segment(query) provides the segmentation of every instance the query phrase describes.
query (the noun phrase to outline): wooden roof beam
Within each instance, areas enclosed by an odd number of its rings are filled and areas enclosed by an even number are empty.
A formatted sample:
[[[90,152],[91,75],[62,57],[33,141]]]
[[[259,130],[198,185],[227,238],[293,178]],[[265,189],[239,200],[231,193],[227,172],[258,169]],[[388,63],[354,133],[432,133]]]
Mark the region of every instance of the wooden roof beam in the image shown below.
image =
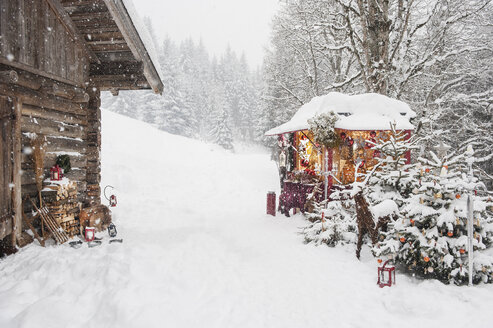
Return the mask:
[[[156,68],[149,55],[146,48],[135,27],[122,1],[118,0],[103,0],[112,15],[115,22],[127,42],[127,44],[133,54],[138,61],[142,61],[144,64],[144,75],[151,85],[154,92],[157,93],[162,93],[163,86]]]

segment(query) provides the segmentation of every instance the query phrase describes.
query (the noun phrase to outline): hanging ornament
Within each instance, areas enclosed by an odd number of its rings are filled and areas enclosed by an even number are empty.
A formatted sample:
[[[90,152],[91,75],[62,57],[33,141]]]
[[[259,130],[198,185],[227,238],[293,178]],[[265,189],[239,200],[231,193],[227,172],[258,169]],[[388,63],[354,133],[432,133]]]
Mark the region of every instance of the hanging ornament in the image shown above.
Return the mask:
[[[465,254],[465,249],[461,249],[463,248],[459,249],[460,254]]]
[[[425,168],[425,173],[430,173],[431,169],[429,168]]]
[[[453,235],[453,232],[452,231],[448,231],[447,235],[450,237],[454,236]]]
[[[399,239],[401,243],[405,243],[406,239],[405,237],[402,237]]]
[[[415,223],[415,220],[413,219],[411,219],[410,222],[413,227]]]
[[[379,264],[382,263],[382,259],[379,258],[377,261]]]
[[[456,199],[460,199],[461,197],[461,195],[460,194],[456,194],[455,197]]]
[[[425,262],[429,262],[430,260],[431,259],[427,256],[425,256],[424,259]]]
[[[435,194],[435,198],[440,199],[442,198],[442,194],[439,192]]]
[[[433,273],[434,270],[433,267],[429,266],[431,267],[428,267],[428,271],[429,273]]]

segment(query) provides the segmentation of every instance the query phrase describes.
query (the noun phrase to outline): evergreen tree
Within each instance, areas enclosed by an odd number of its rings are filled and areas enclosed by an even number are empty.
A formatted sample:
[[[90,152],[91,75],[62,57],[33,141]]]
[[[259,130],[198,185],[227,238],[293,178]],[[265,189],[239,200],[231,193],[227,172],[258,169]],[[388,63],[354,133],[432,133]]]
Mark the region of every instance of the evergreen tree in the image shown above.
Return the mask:
[[[375,251],[376,256],[390,255],[396,263],[401,264],[411,272],[423,277],[435,278],[447,283],[464,284],[468,281],[467,253],[467,194],[476,188],[481,187],[479,181],[476,177],[468,175],[467,163],[472,154],[464,153],[457,156],[446,156],[442,159],[432,151],[430,159],[421,159],[423,166],[419,172],[419,184],[412,192],[402,208],[402,216],[389,227],[388,233],[383,234],[384,238],[379,244]],[[477,251],[483,250],[491,246],[493,239],[493,215],[491,211],[492,201],[488,196],[473,195],[474,209],[474,266],[473,279],[474,283],[485,282],[493,282],[493,259]]]

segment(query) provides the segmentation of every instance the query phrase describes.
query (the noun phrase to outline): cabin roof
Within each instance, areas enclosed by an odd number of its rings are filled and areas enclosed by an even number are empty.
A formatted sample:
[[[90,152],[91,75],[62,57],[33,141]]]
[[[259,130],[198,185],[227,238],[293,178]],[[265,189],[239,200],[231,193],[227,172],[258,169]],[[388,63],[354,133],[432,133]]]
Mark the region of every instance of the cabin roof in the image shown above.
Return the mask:
[[[86,51],[89,55],[90,65],[89,81],[103,90],[124,90],[151,89],[157,93],[162,93],[163,87],[160,71],[153,44],[145,27],[136,13],[131,0],[60,0],[58,1],[50,1],[64,21],[84,42]]]
[[[335,127],[340,129],[353,130],[390,130],[390,123],[395,123],[398,130],[413,130],[414,126],[410,123],[410,119],[417,115],[406,103],[383,95],[371,93],[356,95],[348,95],[336,92],[332,92],[327,95],[316,97],[301,107],[289,121],[266,132],[265,135],[276,135],[291,132],[309,129],[309,125],[308,120],[313,118],[321,114],[328,113],[332,111],[338,115],[339,119],[336,123]]]

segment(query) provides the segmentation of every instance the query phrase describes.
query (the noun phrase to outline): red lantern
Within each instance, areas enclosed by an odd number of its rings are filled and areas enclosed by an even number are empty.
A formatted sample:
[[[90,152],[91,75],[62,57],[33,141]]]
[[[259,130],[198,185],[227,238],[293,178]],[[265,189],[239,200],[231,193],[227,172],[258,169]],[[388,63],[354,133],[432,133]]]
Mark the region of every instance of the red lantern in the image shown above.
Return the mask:
[[[109,201],[110,207],[116,207],[117,203],[117,199],[115,195],[111,195]]]
[[[95,228],[93,227],[86,227],[85,230],[85,238],[86,242],[89,242],[94,241],[95,237]]]
[[[58,165],[56,165],[50,169],[51,179],[53,181],[58,181],[62,180],[63,177],[62,170]]]
[[[381,267],[378,267],[378,279],[377,283],[381,289],[382,287],[388,286],[390,287],[395,284],[395,267],[390,265],[386,267],[387,263],[391,260],[387,260]]]

